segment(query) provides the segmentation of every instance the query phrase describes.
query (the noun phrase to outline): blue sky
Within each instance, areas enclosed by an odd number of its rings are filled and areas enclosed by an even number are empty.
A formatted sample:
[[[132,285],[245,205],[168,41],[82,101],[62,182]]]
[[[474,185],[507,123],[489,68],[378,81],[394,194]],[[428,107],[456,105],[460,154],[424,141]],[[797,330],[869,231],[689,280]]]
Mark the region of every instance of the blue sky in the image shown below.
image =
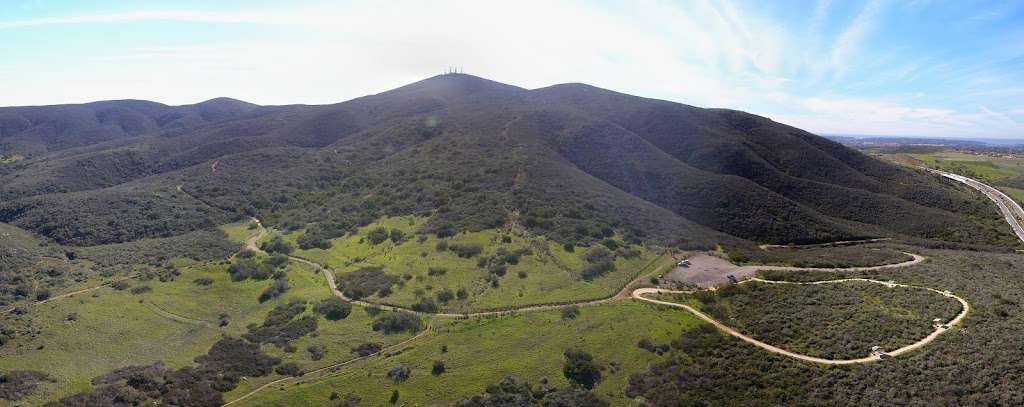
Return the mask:
[[[0,12],[0,105],[47,104],[133,98],[181,105],[224,95],[262,104],[331,103],[385,90],[439,73],[450,65],[462,66],[465,72],[528,88],[568,82],[582,82],[619,91],[706,107],[725,107],[749,111],[816,132],[924,136],[1024,138],[1024,1],[850,0],[766,1],[492,2],[214,1],[3,1]]]

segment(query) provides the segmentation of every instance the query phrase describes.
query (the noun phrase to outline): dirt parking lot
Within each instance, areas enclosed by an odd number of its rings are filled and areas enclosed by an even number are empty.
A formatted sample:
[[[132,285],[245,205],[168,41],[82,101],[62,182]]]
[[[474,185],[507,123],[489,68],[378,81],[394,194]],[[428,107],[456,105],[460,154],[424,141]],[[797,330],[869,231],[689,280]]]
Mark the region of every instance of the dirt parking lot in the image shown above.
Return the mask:
[[[688,267],[675,267],[665,277],[666,281],[692,284],[704,288],[729,283],[728,276],[732,275],[740,281],[754,276],[759,267],[753,266],[738,266],[718,257],[706,254],[697,254],[688,258],[692,264]]]

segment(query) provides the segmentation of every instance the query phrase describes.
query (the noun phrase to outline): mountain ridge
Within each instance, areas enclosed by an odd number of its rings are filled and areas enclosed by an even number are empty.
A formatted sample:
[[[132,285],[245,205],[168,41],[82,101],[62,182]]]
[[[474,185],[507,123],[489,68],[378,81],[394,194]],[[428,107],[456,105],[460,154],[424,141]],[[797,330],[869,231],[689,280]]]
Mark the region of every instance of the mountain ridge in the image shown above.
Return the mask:
[[[327,105],[258,106],[222,97],[173,111],[182,115],[160,126],[119,110],[109,114],[106,137],[67,140],[73,129],[52,134],[70,147],[36,133],[37,144],[56,146],[0,169],[0,220],[29,228],[63,243],[92,244],[182,234],[197,227],[253,214],[291,228],[307,228],[313,239],[328,239],[384,215],[425,213],[431,216],[427,231],[497,227],[519,213],[531,229],[566,242],[593,240],[595,230],[607,229],[664,244],[687,240],[705,248],[730,238],[773,243],[804,243],[893,235],[1004,245],[1011,241],[994,215],[968,191],[928,176],[887,164],[813,134],[756,115],[728,109],[708,109],[620,93],[582,84],[564,84],[529,90],[465,74],[443,74],[384,92]],[[118,227],[82,227],[62,219],[100,201],[130,212]],[[166,193],[178,185],[209,208],[192,207],[189,197],[153,202],[149,209],[120,204]],[[168,212],[202,217],[197,222],[149,222],[144,219],[163,219]],[[0,132],[0,146],[28,137]],[[98,121],[84,121],[82,133],[96,132]],[[66,122],[61,106],[55,108],[54,123]],[[39,122],[36,127],[53,128],[53,123]]]

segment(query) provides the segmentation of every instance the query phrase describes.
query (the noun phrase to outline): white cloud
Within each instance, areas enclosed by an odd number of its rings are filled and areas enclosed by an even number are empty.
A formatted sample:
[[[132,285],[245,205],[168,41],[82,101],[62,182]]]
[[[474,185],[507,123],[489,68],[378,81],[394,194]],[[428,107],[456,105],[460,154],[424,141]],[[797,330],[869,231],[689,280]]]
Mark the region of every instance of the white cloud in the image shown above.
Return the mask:
[[[684,4],[658,0],[644,0],[610,9],[587,2],[530,0],[522,2],[351,2],[336,6],[248,12],[144,11],[46,18],[1,22],[0,29],[11,31],[26,27],[67,26],[63,33],[87,30],[94,25],[149,21],[154,29],[172,27],[158,22],[258,25],[270,34],[252,39],[230,35],[221,40],[183,42],[138,42],[129,38],[80,53],[46,52],[44,57],[14,55],[13,60],[28,69],[5,64],[0,69],[4,92],[0,92],[0,105],[45,104],[121,98],[144,98],[178,105],[224,95],[263,104],[332,103],[396,87],[443,71],[447,66],[458,65],[473,74],[529,88],[568,82],[583,82],[628,93],[703,106],[728,107],[760,113],[813,131],[924,134],[963,134],[969,126],[990,125],[984,132],[1001,134],[1015,125],[978,109],[963,113],[947,107],[913,107],[925,103],[917,90],[890,97],[849,97],[822,83],[807,80],[807,71],[823,64],[835,77],[864,68],[857,58],[883,10],[880,0],[871,0],[835,40],[834,49],[818,50],[817,38],[809,38],[804,27],[794,28],[727,1],[693,0]],[[948,75],[962,76],[963,67],[924,60],[900,61],[898,51],[884,73],[856,81],[842,81],[845,90],[877,85],[877,81],[895,81],[941,69],[957,69]],[[811,14],[811,24],[825,25],[834,4],[821,0]]]
[[[835,76],[840,77],[845,74],[849,67],[849,61],[859,49],[861,43],[874,27],[877,18],[882,8],[882,4],[880,0],[870,0],[857,15],[852,22],[837,38],[832,47],[832,50],[829,56],[829,64]]]

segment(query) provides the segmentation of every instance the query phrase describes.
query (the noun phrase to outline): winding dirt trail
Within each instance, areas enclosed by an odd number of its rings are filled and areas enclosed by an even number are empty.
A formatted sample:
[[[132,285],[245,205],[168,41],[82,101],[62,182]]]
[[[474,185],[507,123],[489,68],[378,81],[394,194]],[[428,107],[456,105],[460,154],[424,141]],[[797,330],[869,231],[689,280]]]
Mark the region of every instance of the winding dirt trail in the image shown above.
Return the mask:
[[[826,359],[797,353],[760,341],[742,333],[722,323],[708,315],[688,305],[648,298],[643,295],[662,293],[692,293],[705,290],[695,290],[687,291],[652,288],[641,288],[633,291],[633,298],[651,303],[684,309],[726,333],[770,352],[808,362],[829,365],[845,365],[875,362],[881,360],[881,354],[872,353],[865,357],[852,359]],[[852,278],[811,282],[798,282],[774,281],[752,278],[738,283],[759,282],[769,284],[811,285],[834,284],[857,281],[879,284],[889,287],[899,287],[928,290],[955,299],[961,303],[962,309],[956,316],[944,325],[937,326],[932,333],[918,341],[889,352],[884,353],[889,356],[897,356],[911,352],[932,342],[940,335],[949,331],[952,327],[961,323],[971,309],[969,303],[964,299],[951,293],[942,292],[933,288],[894,283],[862,278]]]
[[[394,351],[398,350],[426,336],[433,329],[428,322],[427,328],[415,335],[396,344],[385,347],[374,353],[349,359],[329,365],[307,372],[299,377],[286,377],[266,383],[239,397],[223,404],[222,407],[229,406],[244,400],[263,390],[291,381],[306,379],[313,375],[317,375],[326,372],[331,373],[333,370]]]
[[[760,341],[736,331],[705,314],[687,305],[646,298],[645,294],[660,293],[686,293],[695,291],[681,291],[653,288],[631,288],[646,277],[658,271],[658,266],[646,273],[640,272],[635,279],[625,284],[619,292],[607,298],[564,303],[555,305],[530,305],[498,311],[487,311],[464,313],[425,313],[402,307],[375,303],[348,298],[336,287],[334,271],[318,263],[295,256],[288,256],[291,260],[310,266],[322,273],[333,295],[347,302],[363,306],[398,312],[405,312],[428,317],[453,318],[461,319],[560,309],[568,305],[583,306],[594,305],[629,299],[682,308],[729,334],[768,351],[808,362],[832,365],[839,365],[874,362],[882,359],[878,354],[862,358],[843,360],[824,359],[792,352]],[[342,367],[405,347],[428,334],[432,330],[429,322],[425,330],[410,338],[370,355],[344,360],[312,371],[301,377],[286,377],[266,383],[239,397],[224,404],[229,406],[242,401],[261,391],[288,382],[307,378],[312,374],[331,373]],[[924,256],[904,252],[913,258],[905,262],[876,266],[835,269],[831,268],[808,268],[777,266],[765,266],[758,269],[821,271],[865,271],[912,266],[926,260]],[[868,281],[881,284],[925,289],[945,295],[936,289],[855,278],[806,283],[784,282],[772,282],[755,278],[739,282],[758,281],[781,284],[821,284],[848,281]],[[938,327],[934,332],[918,342],[887,353],[892,357],[913,351],[933,341],[949,328]],[[246,241],[246,248],[261,253],[266,253],[256,245],[267,233],[259,219],[251,218],[260,230]],[[960,323],[971,307],[963,298],[949,294],[961,302],[964,310],[946,325],[951,327]]]

